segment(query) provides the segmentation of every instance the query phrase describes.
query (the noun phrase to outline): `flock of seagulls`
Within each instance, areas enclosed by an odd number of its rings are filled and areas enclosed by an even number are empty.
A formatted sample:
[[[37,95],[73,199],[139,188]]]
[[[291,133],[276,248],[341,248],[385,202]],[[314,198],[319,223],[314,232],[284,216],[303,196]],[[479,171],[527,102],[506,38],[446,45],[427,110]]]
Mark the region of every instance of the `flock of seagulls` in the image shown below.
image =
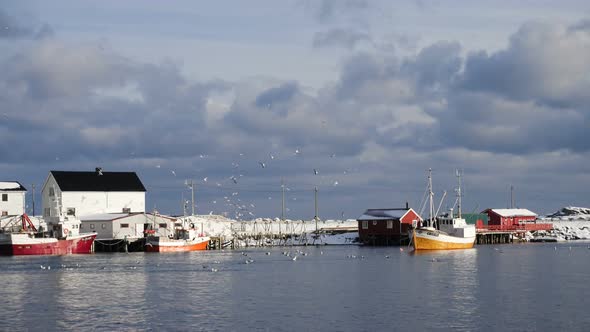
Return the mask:
[[[254,204],[248,204],[242,201],[242,198],[238,198],[235,191],[230,195],[224,195],[222,204],[226,207],[222,208],[220,204],[216,210],[227,217],[232,217],[238,220],[244,220],[244,218],[256,217],[254,208]],[[240,163],[238,159],[231,162],[232,173],[235,173],[224,179],[229,181],[229,185],[223,185],[223,181],[215,182],[215,186],[222,190],[231,189],[236,189],[235,186],[240,184],[240,179],[245,175],[240,173]],[[276,155],[272,153],[268,153],[266,160],[258,160],[259,169],[265,169],[270,168],[270,163],[277,159]],[[321,183],[333,186],[337,186],[341,183],[335,179],[329,180],[328,176],[321,176]],[[311,168],[310,174],[314,176],[320,176],[320,168]],[[293,153],[294,157],[303,156],[303,152],[300,148],[296,148]],[[209,187],[210,176],[206,176],[202,178],[202,184]],[[173,169],[169,169],[170,174],[174,177],[178,177],[177,171]],[[208,202],[212,204],[218,204],[219,199],[215,199]],[[200,153],[199,158],[203,159],[210,157]],[[291,191],[290,187],[282,186],[284,190]],[[335,158],[336,154],[329,154],[329,158]],[[154,167],[158,169],[162,168],[162,165],[158,164]],[[291,201],[298,201],[297,197],[292,197]],[[244,157],[244,153],[239,153],[240,158]],[[348,171],[344,169],[343,174],[346,175]],[[268,196],[268,200],[273,200],[272,196]],[[210,210],[209,215],[215,212]],[[286,211],[289,212],[290,210],[287,206]],[[220,211],[225,209],[225,213]]]

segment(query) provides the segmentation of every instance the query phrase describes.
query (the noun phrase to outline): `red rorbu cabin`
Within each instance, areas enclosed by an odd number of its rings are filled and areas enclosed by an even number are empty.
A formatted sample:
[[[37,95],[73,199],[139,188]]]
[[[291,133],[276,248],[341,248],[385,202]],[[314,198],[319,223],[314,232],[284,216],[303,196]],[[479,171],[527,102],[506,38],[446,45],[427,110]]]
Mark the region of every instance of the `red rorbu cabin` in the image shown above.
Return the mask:
[[[406,206],[406,208],[376,209],[369,209],[357,219],[358,225],[359,238],[362,243],[372,245],[400,245],[409,241],[408,233],[412,226],[423,220],[413,209]]]
[[[504,228],[509,229],[515,226],[524,224],[529,223],[534,223],[538,215],[533,212],[527,209],[488,209],[482,212],[487,214],[489,218],[488,225],[491,226],[499,226],[500,228]]]

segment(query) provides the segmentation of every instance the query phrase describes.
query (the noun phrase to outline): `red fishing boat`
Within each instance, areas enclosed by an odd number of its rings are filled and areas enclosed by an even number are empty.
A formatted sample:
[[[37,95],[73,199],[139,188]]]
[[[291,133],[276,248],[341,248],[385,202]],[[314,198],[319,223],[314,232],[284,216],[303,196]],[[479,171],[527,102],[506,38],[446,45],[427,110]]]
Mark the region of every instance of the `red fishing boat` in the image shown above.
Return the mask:
[[[72,216],[62,217],[56,217],[47,222],[47,231],[39,230],[35,227],[28,216],[25,213],[22,217],[22,229],[18,232],[0,233],[0,255],[54,255],[77,254],[88,254],[93,252],[93,243],[97,234],[93,233],[79,234],[80,220]]]

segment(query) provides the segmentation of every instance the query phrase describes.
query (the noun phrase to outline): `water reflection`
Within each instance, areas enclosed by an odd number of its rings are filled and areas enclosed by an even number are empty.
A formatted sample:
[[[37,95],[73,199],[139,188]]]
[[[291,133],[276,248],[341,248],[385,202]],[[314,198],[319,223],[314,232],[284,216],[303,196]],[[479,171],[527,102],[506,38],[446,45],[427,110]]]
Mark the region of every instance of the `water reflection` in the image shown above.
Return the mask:
[[[116,254],[52,257],[0,257],[1,297],[4,301],[0,319],[4,330],[241,330],[285,331],[300,330],[377,331],[442,329],[447,330],[524,330],[579,329],[590,321],[579,301],[590,294],[586,282],[590,251],[585,247],[524,246],[509,245],[505,246],[483,246],[470,250],[413,253],[394,247],[376,248],[355,246],[257,249],[192,253],[167,254]],[[299,253],[296,261],[281,252],[303,250],[307,255]],[[41,269],[40,265],[51,266],[51,270]]]

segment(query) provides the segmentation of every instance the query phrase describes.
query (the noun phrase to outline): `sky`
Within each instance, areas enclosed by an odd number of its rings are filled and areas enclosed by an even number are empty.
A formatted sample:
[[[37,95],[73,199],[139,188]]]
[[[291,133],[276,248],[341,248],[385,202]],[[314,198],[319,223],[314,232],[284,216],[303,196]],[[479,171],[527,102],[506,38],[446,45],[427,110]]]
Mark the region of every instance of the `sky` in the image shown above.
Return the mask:
[[[510,207],[528,208],[539,214],[551,213],[565,206],[590,206],[590,1],[382,1],[378,0],[128,1],[61,1],[3,0],[0,9],[0,181],[19,180],[29,191],[26,204],[32,209],[32,184],[38,193],[51,170],[93,171],[97,166],[106,171],[136,171],[146,187],[146,210],[175,215],[191,210],[189,184],[193,180],[196,214],[224,214],[231,218],[280,217],[285,195],[285,219],[312,219],[315,214],[315,187],[320,219],[357,218],[367,209],[410,206],[420,211],[426,187],[428,170],[432,169],[435,200],[443,211],[455,205],[456,169],[463,171],[463,212]]]

